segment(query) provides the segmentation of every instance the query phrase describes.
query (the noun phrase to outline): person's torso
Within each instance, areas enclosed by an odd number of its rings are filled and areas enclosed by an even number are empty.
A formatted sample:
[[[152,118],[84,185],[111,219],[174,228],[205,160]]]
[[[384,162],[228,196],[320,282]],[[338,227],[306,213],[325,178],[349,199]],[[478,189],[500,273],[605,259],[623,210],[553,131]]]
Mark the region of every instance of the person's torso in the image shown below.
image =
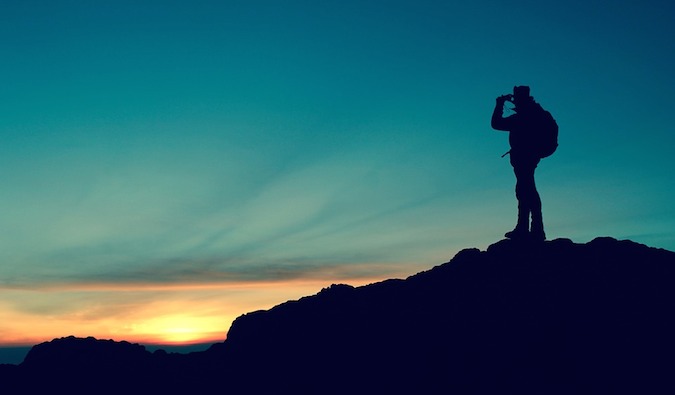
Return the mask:
[[[512,151],[523,155],[534,154],[535,148],[535,135],[538,131],[536,128],[536,122],[534,122],[535,110],[537,109],[531,108],[533,109],[523,110],[512,116],[513,117],[512,126],[509,132],[509,141]]]

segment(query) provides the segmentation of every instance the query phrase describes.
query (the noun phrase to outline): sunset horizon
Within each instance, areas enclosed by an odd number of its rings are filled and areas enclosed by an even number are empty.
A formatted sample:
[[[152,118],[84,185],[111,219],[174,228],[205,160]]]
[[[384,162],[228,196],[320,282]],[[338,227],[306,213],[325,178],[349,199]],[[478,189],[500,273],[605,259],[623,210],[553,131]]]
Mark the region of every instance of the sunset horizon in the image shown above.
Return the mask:
[[[564,238],[583,243],[604,235],[675,251],[675,188],[672,181],[675,114],[670,103],[675,95],[675,3],[618,1],[609,5],[586,1],[550,2],[326,1],[122,1],[89,3],[70,1],[11,2],[2,6],[0,88],[0,347],[27,346],[70,335],[146,344],[222,341],[237,316],[316,293],[336,282],[358,286],[393,278],[405,278],[443,263],[465,248],[486,249],[516,226],[515,173],[508,156],[509,134],[490,127],[495,100],[513,93],[515,86],[528,85],[532,98],[554,116],[560,129],[558,150],[535,167],[547,240]]]
[[[232,323],[238,316],[255,311],[268,309],[285,302],[312,295],[335,283],[343,283],[355,286],[368,285],[385,279],[336,279],[325,279],[295,280],[284,283],[276,282],[234,284],[228,283],[158,285],[154,284],[138,285],[87,285],[86,289],[70,290],[67,292],[132,292],[136,294],[147,292],[181,292],[168,301],[155,301],[147,305],[147,309],[134,312],[133,316],[118,321],[101,318],[94,320],[77,317],[68,317],[58,320],[48,317],[37,318],[26,327],[24,322],[20,334],[5,330],[0,347],[28,347],[59,338],[73,336],[82,338],[91,337],[103,340],[125,341],[150,346],[186,346],[200,344],[223,342]],[[208,303],[198,304],[186,302],[201,292],[221,294],[220,298],[209,297]],[[23,322],[27,321],[27,317],[13,317],[8,314],[7,319]]]

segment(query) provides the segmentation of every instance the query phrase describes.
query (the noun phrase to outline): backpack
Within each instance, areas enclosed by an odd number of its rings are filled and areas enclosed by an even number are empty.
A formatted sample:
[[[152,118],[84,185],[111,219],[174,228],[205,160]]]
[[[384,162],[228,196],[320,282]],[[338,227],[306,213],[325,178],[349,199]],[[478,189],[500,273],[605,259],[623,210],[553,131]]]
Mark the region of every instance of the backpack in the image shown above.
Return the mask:
[[[535,129],[537,133],[536,133],[534,141],[535,145],[534,148],[539,158],[544,158],[553,154],[556,150],[558,146],[558,124],[550,113],[542,108],[536,116],[535,121],[536,125]]]

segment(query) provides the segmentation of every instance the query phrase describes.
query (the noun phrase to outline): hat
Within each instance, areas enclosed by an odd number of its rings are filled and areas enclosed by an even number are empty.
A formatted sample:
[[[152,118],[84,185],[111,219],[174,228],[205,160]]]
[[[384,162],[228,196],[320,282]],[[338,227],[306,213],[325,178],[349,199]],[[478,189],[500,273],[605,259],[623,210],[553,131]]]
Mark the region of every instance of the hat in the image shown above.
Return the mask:
[[[525,98],[529,98],[530,96],[530,87],[528,86],[514,86],[513,91],[514,97],[517,99]]]

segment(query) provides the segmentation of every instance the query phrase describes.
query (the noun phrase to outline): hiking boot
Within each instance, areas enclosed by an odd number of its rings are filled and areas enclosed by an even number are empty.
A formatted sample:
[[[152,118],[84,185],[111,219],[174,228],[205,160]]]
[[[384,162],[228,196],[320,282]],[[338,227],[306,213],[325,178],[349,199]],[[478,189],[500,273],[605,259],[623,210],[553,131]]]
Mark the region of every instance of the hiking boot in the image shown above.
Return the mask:
[[[529,235],[529,210],[525,209],[519,202],[518,209],[517,223],[514,230],[505,233],[505,237],[514,240],[520,240],[527,239]]]
[[[529,234],[529,232],[524,228],[521,227],[517,227],[513,230],[505,233],[504,237],[514,240],[523,240],[528,238]]]
[[[532,218],[530,237],[533,241],[542,241],[546,240],[546,236],[544,230],[543,221],[542,217],[540,213],[533,213]]]
[[[540,230],[534,230],[531,232],[530,233],[530,239],[533,241],[544,241],[546,240],[546,236],[544,230],[542,229]]]

